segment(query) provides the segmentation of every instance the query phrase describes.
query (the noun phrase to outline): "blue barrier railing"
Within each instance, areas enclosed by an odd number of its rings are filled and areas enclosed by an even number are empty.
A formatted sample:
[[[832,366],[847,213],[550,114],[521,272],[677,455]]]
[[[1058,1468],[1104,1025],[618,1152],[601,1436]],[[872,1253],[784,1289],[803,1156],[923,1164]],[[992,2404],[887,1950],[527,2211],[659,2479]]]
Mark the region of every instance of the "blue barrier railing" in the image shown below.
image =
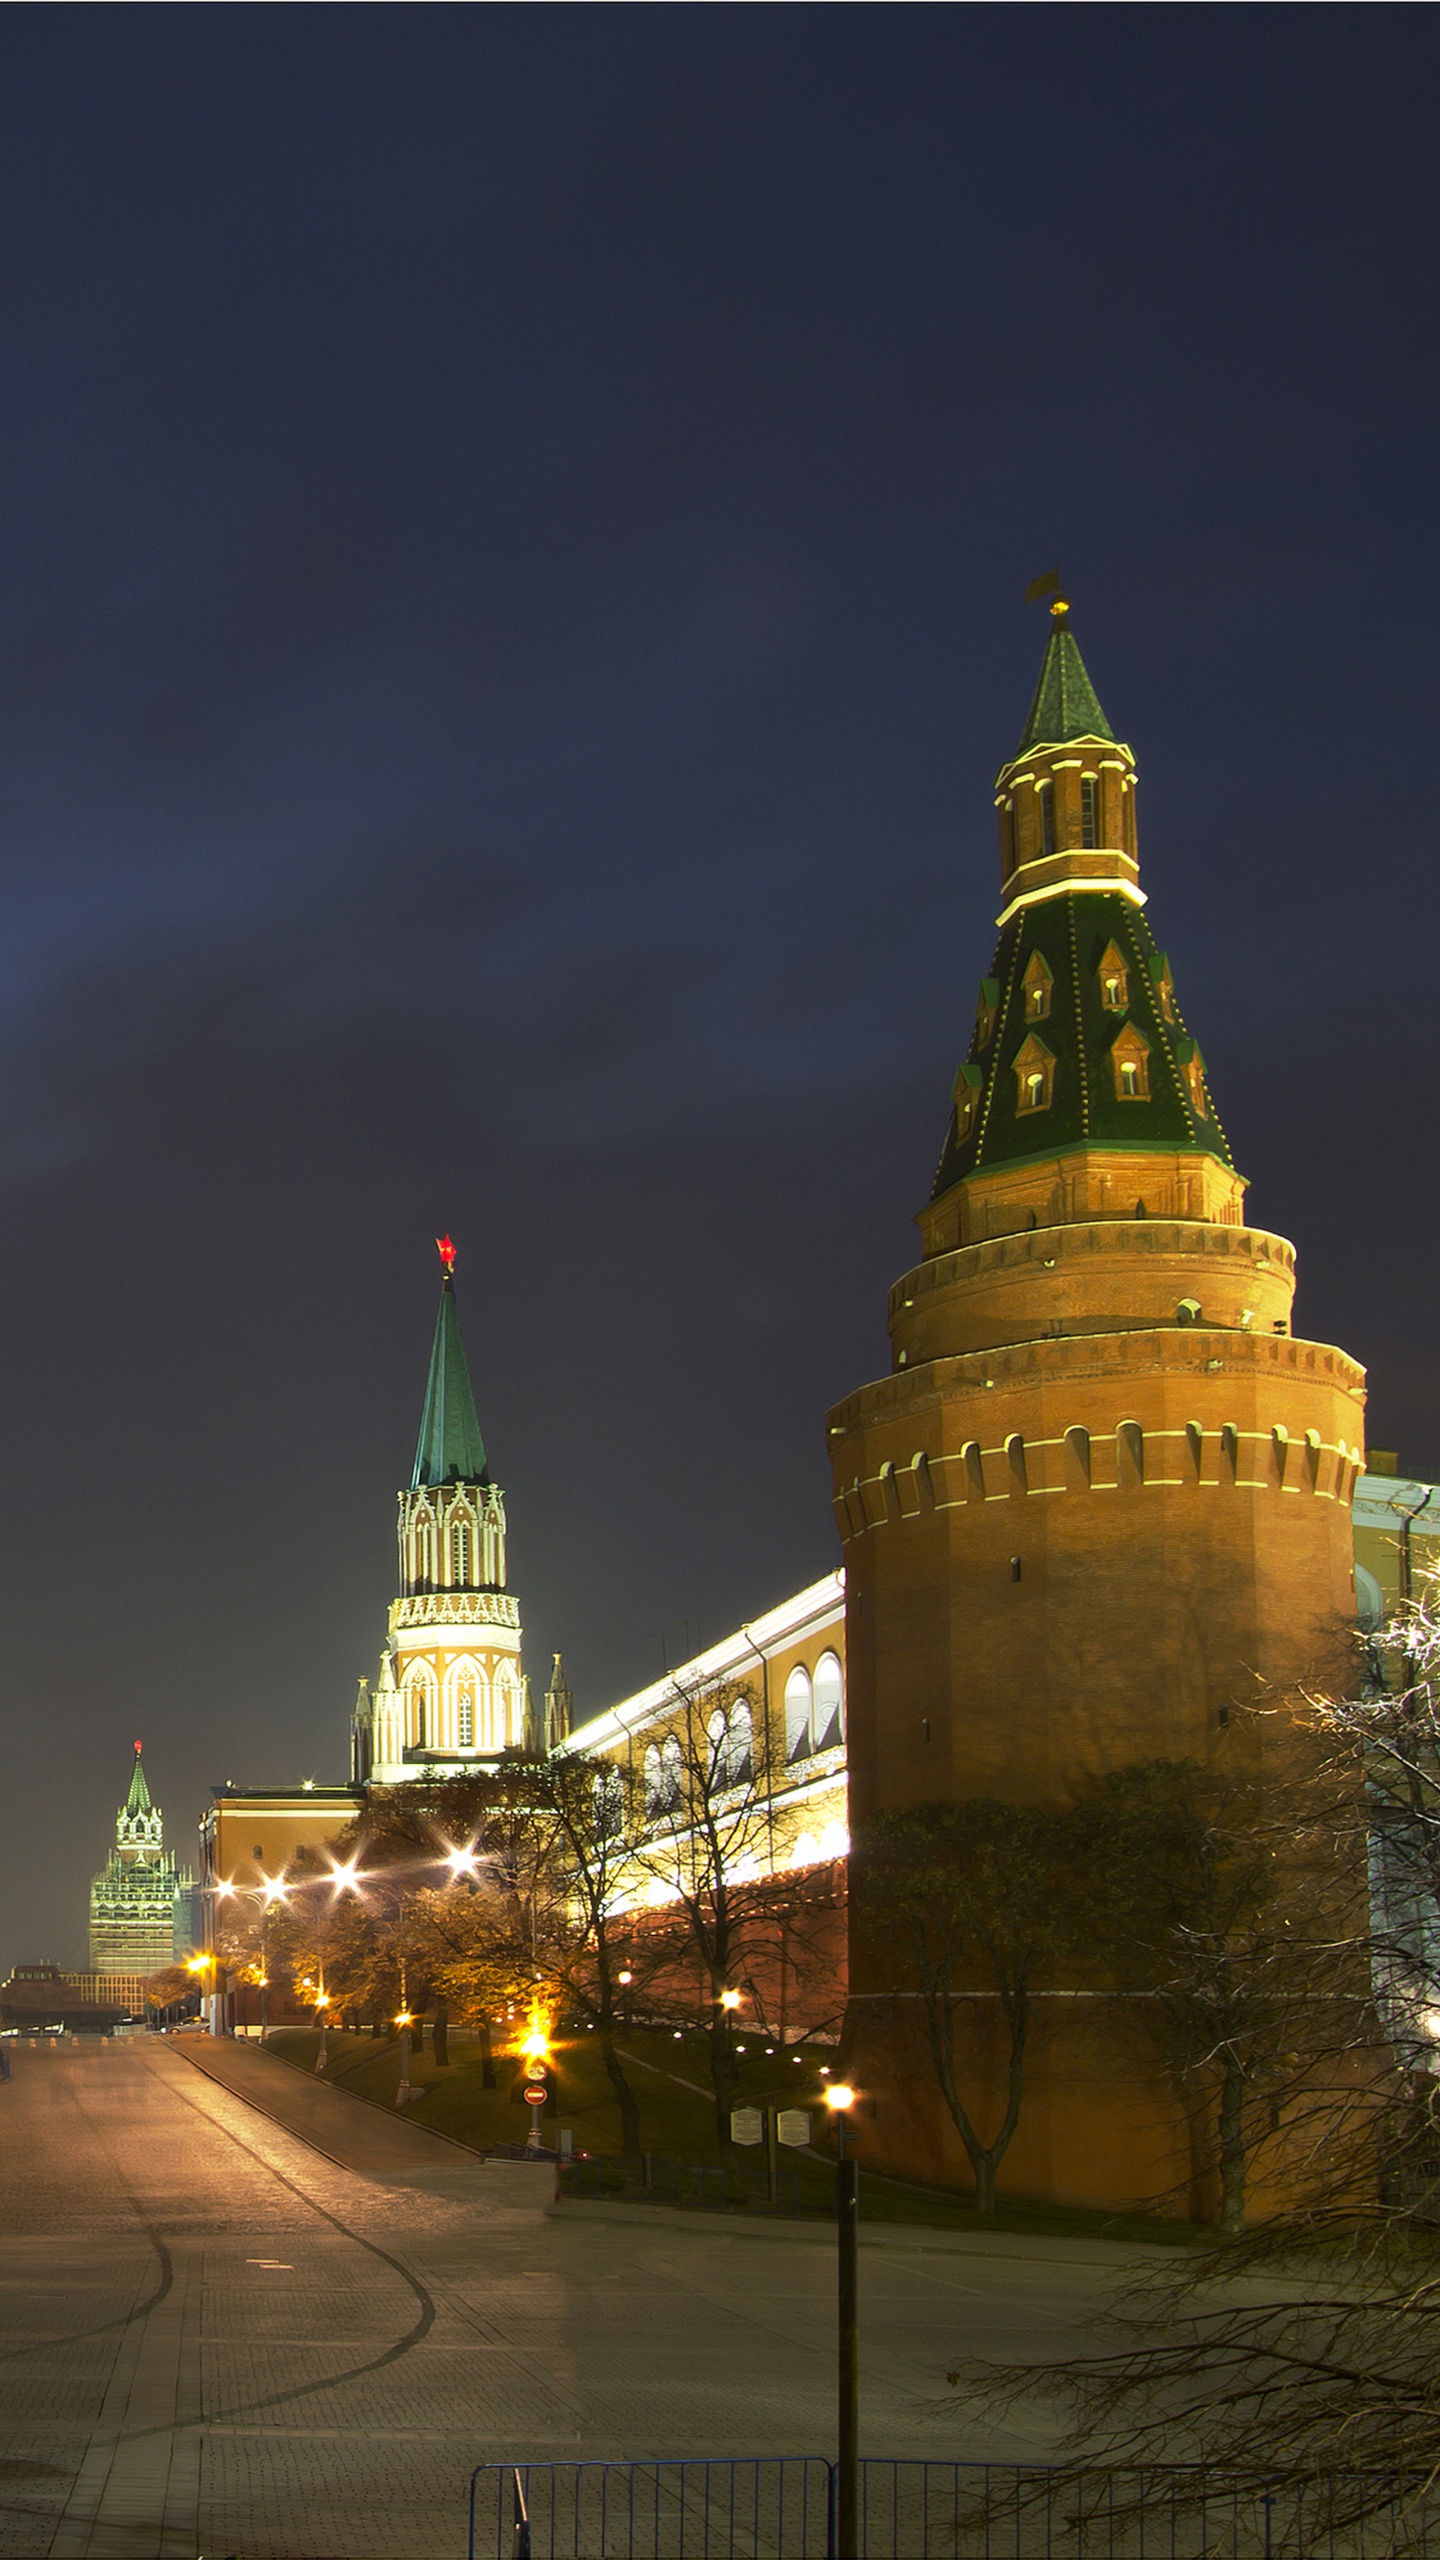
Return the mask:
[[[793,2215],[801,2210],[799,2176],[795,2170],[779,2165],[770,2177],[762,2164],[677,2162],[661,2155],[604,2155],[568,2160],[561,2164],[560,2195],[595,2200],[609,2198],[645,2201],[705,2210],[770,2209]]]
[[[1272,2560],[1440,2560],[1440,2493],[1379,2475],[1344,2474],[1297,2480],[1240,2480],[1194,2466],[1102,2468],[870,2458],[861,2462],[858,2549],[837,2551],[834,2466],[819,2457],[772,2457],[481,2465],[471,2477],[469,2560],[1006,2560]]]

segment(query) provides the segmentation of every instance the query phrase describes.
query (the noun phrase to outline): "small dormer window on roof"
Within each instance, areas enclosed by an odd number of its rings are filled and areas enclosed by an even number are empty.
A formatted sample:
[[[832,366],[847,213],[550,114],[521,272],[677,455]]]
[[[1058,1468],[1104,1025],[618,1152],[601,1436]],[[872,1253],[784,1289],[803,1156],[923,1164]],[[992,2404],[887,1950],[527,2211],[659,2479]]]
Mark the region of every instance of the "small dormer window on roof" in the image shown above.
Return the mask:
[[[1151,956],[1149,967],[1156,997],[1163,1020],[1170,1025],[1177,1025],[1179,1018],[1175,1002],[1173,984],[1167,955],[1162,951]]]
[[[1205,1085],[1203,1057],[1197,1043],[1190,1039],[1183,1039],[1175,1044],[1175,1053],[1185,1085],[1190,1106],[1196,1118],[1207,1121],[1211,1116]]]
[[[1149,1044],[1133,1023],[1125,1023],[1112,1044],[1110,1054],[1116,1097],[1121,1100],[1149,1099]]]
[[[1097,976],[1103,1008],[1108,1012],[1122,1015],[1129,1010],[1128,962],[1112,939],[1107,944],[1098,966]]]
[[[1027,963],[1022,982],[1026,1021],[1037,1021],[1047,1018],[1051,1011],[1053,988],[1053,974],[1043,954],[1037,950],[1032,952]]]
[[[977,999],[975,1042],[981,1052],[987,1047],[993,1034],[998,1013],[1000,990],[998,980],[987,978],[981,981]]]
[[[1052,1101],[1055,1058],[1044,1042],[1031,1032],[1028,1036],[1013,1061],[1017,1087],[1016,1106],[1018,1114],[1026,1115],[1047,1109]]]
[[[957,1143],[964,1143],[972,1131],[978,1114],[983,1088],[982,1072],[978,1067],[967,1063],[958,1071],[954,1092],[955,1134]]]

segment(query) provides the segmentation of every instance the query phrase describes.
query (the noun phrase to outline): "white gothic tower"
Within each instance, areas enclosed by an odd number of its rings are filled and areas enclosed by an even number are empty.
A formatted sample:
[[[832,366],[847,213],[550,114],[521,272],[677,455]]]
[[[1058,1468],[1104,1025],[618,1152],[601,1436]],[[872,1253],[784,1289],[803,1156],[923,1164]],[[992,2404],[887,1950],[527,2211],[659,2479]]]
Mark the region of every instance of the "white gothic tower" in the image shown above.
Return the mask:
[[[453,1282],[455,1251],[447,1237],[440,1242],[442,1289],[411,1486],[398,1496],[399,1595],[390,1607],[387,1642],[373,1690],[362,1681],[353,1720],[352,1773],[357,1783],[393,1785],[416,1779],[425,1771],[482,1765],[525,1742],[526,1702],[518,1602],[506,1588],[506,1527],[503,1495],[490,1476],[460,1334]]]

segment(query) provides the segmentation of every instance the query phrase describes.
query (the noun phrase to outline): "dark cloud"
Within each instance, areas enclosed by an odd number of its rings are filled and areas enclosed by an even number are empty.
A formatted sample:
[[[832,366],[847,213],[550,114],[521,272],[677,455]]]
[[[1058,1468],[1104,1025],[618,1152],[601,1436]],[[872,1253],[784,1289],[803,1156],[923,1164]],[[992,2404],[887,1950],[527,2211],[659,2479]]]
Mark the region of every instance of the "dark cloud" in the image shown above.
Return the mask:
[[[0,1896],[0,1954],[73,1954],[134,1731],[182,1835],[212,1778],[339,1772],[351,1686],[377,1645],[432,1316],[431,1235],[458,1236],[465,1319],[536,1662],[561,1642],[587,1707],[834,1560],[822,1451],[824,1405],[884,1365],[884,1288],[908,1257],[997,904],[989,778],[1018,735],[1043,636],[1017,592],[1059,553],[1101,700],[1141,757],[1144,876],[1262,1223],[1297,1241],[1305,1327],[1371,1362],[1378,1436],[1440,1469],[1440,1380],[1428,1330],[1437,821],[1426,759],[1436,366],[1429,171],[1439,41],[1432,11],[18,11],[0,29],[0,1417],[1,1722],[23,1823]]]

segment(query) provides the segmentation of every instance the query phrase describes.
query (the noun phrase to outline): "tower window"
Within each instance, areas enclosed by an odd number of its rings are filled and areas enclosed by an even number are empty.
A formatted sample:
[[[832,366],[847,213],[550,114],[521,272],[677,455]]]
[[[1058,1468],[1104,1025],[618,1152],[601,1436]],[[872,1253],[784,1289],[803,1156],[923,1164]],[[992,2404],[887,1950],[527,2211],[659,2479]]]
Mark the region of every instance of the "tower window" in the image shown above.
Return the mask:
[[[460,1688],[457,1704],[457,1737],[459,1746],[463,1748],[472,1747],[475,1739],[475,1698],[473,1681],[467,1679]]]
[[[1054,808],[1054,786],[1052,782],[1045,782],[1038,787],[1037,796],[1039,806],[1042,856],[1051,857],[1056,851],[1055,817]]]
[[[1107,1011],[1121,1015],[1128,1010],[1128,965],[1123,954],[1112,940],[1107,945],[1098,965],[1097,972],[1102,1004]]]
[[[968,1063],[958,1071],[954,1091],[955,1133],[957,1143],[963,1143],[970,1133],[978,1113],[983,1087],[981,1069]]]
[[[1026,1019],[1032,1021],[1047,1018],[1051,1010],[1053,983],[1053,974],[1043,954],[1037,950],[1031,953],[1022,981]]]
[[[1149,1097],[1149,1043],[1133,1024],[1126,1023],[1115,1038],[1110,1053],[1116,1096],[1120,1099],[1145,1099]]]
[[[1017,1089],[1017,1112],[1023,1115],[1043,1110],[1049,1107],[1052,1098],[1055,1058],[1042,1041],[1032,1032],[1024,1042],[1014,1061]]]
[[[1082,847],[1093,850],[1100,845],[1099,785],[1096,777],[1081,777],[1081,792]]]
[[[470,1533],[467,1523],[457,1523],[452,1531],[453,1584],[458,1588],[468,1588],[470,1577]]]

